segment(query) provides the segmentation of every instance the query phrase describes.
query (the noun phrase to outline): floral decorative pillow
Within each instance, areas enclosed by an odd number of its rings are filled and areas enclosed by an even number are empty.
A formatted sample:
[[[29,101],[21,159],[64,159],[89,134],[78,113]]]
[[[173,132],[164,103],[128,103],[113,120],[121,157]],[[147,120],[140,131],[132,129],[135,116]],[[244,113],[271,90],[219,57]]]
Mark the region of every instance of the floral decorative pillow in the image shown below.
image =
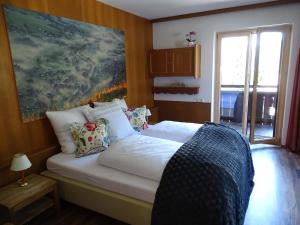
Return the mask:
[[[141,106],[143,107],[135,108],[129,108],[127,109],[123,108],[123,110],[127,117],[131,125],[136,131],[141,131],[139,130],[145,129],[148,127],[146,117],[146,106]]]
[[[103,118],[99,118],[101,119],[97,119],[95,122],[77,123],[78,122],[72,123],[72,124],[70,128],[72,137],[75,143],[77,148],[76,147],[75,155],[76,157],[80,157],[96,153],[103,151],[107,149],[110,142],[108,135],[108,124],[109,124],[108,120],[107,120]]]

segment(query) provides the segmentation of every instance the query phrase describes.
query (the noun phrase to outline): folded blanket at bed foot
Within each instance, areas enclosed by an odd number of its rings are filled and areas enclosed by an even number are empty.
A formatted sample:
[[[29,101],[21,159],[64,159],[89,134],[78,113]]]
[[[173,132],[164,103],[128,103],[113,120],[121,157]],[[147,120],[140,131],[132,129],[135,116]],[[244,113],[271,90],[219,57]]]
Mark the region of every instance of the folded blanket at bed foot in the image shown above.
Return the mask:
[[[180,148],[172,157],[165,168],[156,195],[152,213],[152,225],[242,225],[244,221],[245,215],[248,205],[250,195],[254,185],[253,179],[254,171],[249,144],[245,138],[232,128],[218,124],[207,123],[198,130],[193,137]]]

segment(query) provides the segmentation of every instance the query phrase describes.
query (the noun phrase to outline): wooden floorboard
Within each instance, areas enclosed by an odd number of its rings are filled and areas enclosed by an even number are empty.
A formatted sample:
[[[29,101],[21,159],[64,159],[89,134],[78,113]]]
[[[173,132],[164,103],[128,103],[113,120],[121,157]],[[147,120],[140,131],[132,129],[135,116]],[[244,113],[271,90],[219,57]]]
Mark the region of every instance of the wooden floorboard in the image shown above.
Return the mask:
[[[268,145],[256,145],[252,147],[252,153],[255,170],[255,186],[252,193],[245,221],[245,225],[300,225],[300,156],[288,152],[281,148]],[[83,208],[64,202],[62,205],[62,216],[56,217],[54,209],[50,209],[31,221],[29,225],[89,225],[125,225],[115,220]]]
[[[255,172],[254,180],[255,184],[250,200],[245,221],[245,225],[295,225],[300,224],[300,178],[298,175],[298,171],[300,164],[300,157],[279,147],[273,147],[269,145],[256,145],[252,147],[252,153]]]

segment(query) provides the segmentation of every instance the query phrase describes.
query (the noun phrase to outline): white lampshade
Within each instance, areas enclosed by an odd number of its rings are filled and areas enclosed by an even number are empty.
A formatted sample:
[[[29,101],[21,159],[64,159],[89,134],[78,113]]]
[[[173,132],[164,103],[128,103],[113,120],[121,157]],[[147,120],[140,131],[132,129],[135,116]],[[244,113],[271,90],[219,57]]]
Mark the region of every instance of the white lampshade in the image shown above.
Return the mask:
[[[26,155],[22,153],[18,153],[20,154],[15,154],[13,159],[11,165],[10,169],[13,171],[20,171],[25,170],[31,167],[31,163]]]
[[[150,109],[147,109],[146,112],[146,116],[148,117],[152,115]]]

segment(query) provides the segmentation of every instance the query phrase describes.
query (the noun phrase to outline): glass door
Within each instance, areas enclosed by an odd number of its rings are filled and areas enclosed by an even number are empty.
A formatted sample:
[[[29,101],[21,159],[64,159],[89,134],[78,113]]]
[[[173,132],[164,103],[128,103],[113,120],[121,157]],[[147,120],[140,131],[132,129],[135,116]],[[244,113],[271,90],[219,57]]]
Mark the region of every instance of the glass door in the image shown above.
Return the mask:
[[[245,134],[247,129],[246,126],[243,126],[244,115],[247,110],[245,103],[248,99],[245,99],[245,93],[248,86],[246,81],[248,71],[249,51],[250,40],[251,41],[249,31],[244,33],[238,33],[229,36],[225,36],[221,39],[220,72],[220,103],[219,107],[220,117],[220,123],[223,124],[228,125],[234,128],[238,131]]]
[[[214,107],[214,121],[223,124],[231,126],[239,132],[249,137],[251,143],[265,142],[280,143],[280,138],[286,81],[286,77],[288,60],[288,51],[290,26],[281,26],[277,27],[253,29],[245,31],[224,33],[218,34],[217,41],[217,48]]]
[[[282,118],[282,116],[284,105],[282,104],[285,91],[286,81],[284,71],[284,67],[287,67],[286,55],[285,53],[288,44],[287,39],[289,35],[289,27],[281,26],[283,27],[265,28],[256,29],[256,37],[255,35],[256,42],[255,49],[256,55],[254,59],[253,78],[251,78],[251,87],[253,87],[253,93],[250,93],[252,99],[251,106],[251,119],[250,140],[252,143],[273,142],[279,142],[281,130],[277,128],[281,127],[282,120],[278,120],[277,117]]]

